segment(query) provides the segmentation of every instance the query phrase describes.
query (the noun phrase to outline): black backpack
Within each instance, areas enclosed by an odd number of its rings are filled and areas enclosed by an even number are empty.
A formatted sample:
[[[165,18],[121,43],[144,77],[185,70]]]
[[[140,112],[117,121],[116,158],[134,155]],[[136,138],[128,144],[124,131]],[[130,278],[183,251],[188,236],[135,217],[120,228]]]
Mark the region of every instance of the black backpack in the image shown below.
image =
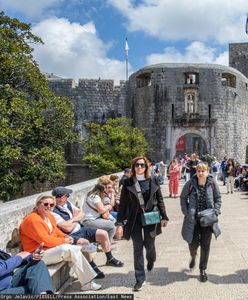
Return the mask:
[[[212,169],[213,172],[217,172],[218,171],[216,166],[213,166]]]

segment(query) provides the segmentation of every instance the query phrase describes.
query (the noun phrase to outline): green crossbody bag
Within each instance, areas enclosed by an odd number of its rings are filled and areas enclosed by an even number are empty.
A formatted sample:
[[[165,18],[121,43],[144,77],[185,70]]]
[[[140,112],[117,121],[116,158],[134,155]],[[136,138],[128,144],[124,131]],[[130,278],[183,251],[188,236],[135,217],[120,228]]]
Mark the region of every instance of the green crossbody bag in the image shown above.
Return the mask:
[[[142,226],[146,226],[150,225],[159,224],[161,221],[161,217],[160,212],[156,209],[150,212],[145,212],[145,206],[143,196],[141,191],[140,186],[137,180],[135,182],[135,188],[137,192],[140,205],[143,211],[142,215],[141,216],[141,220]]]

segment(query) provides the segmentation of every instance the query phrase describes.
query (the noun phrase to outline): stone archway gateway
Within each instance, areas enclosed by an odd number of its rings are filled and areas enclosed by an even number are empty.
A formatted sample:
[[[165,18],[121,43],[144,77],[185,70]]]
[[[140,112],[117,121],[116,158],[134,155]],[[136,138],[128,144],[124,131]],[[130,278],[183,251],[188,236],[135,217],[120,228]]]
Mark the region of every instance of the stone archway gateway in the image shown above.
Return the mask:
[[[188,134],[181,135],[178,139],[176,143],[176,147],[175,152],[177,156],[179,155],[183,155],[184,153],[193,154],[191,153],[196,153],[200,156],[206,153],[208,150],[205,140],[198,134],[192,133],[186,133]]]

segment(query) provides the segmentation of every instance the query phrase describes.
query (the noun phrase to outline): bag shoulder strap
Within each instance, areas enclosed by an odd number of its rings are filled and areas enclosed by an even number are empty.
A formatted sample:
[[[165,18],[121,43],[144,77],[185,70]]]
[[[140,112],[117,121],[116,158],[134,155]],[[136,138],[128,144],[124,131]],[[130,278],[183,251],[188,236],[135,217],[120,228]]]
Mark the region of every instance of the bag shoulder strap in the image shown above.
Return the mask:
[[[86,203],[90,208],[99,213],[97,209],[88,202],[88,199],[86,199]]]
[[[143,196],[141,190],[140,185],[137,179],[135,178],[134,182],[135,182],[134,186],[135,186],[136,191],[138,195],[138,198],[140,205],[143,211],[145,209],[145,205]]]
[[[193,185],[191,183],[189,187],[188,198],[191,193],[193,189]],[[214,191],[214,184],[215,183],[211,182],[211,186],[213,193]]]
[[[193,189],[193,187],[192,182],[189,187],[189,189],[187,199],[189,197]]]

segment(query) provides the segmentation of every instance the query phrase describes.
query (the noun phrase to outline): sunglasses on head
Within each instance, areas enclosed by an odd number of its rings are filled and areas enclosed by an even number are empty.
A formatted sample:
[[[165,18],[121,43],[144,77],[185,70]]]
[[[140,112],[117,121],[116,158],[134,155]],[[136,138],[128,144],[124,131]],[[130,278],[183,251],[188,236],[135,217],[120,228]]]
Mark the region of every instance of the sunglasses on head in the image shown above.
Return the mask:
[[[46,203],[42,202],[41,203],[43,206],[48,207],[49,206],[50,207],[54,207],[54,203],[50,203],[44,202]]]
[[[146,168],[146,164],[144,163],[137,163],[137,161],[134,165],[137,169],[140,165],[141,168]]]

